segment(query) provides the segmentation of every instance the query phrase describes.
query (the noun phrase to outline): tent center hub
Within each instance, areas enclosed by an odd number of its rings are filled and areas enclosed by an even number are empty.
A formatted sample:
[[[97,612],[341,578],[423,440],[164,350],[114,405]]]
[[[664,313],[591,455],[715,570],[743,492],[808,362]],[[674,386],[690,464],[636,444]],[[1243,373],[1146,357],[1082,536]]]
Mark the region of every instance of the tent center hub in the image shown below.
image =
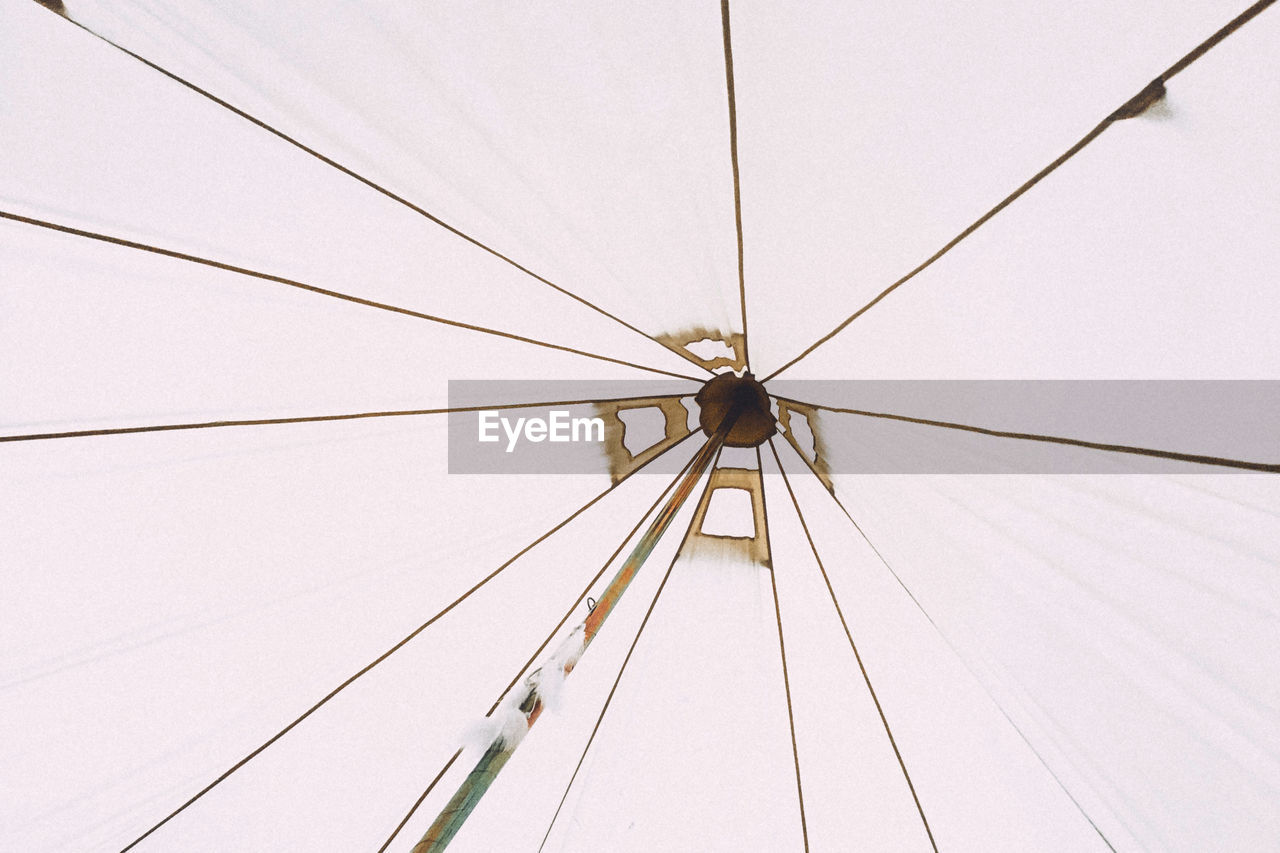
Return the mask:
[[[708,436],[712,435],[735,404],[740,406],[739,414],[725,440],[726,445],[732,447],[757,447],[776,432],[776,420],[771,411],[770,399],[763,385],[748,372],[740,377],[732,373],[719,374],[710,379],[694,398],[700,407],[699,426]]]

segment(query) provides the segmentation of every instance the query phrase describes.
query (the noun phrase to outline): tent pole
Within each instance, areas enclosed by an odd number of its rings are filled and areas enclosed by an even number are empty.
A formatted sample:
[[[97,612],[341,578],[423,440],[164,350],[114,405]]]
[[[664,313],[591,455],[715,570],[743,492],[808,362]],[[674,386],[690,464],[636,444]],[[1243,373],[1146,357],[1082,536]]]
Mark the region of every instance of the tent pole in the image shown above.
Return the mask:
[[[523,691],[494,717],[503,719],[503,724],[473,769],[418,843],[412,849],[412,853],[438,853],[447,847],[544,709],[543,686],[559,682],[571,672],[675,517],[720,449],[738,416],[742,406],[735,404],[699,452],[682,480],[631,552],[584,621],[578,625],[546,663],[527,677]]]

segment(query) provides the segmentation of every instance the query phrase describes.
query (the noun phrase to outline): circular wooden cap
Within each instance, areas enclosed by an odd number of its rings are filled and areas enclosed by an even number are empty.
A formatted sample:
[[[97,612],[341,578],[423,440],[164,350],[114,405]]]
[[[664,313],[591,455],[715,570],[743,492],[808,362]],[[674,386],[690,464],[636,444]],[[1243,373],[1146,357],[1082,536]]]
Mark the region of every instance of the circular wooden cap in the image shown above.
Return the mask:
[[[741,408],[737,419],[726,437],[725,444],[732,447],[757,447],[776,432],[776,420],[771,412],[769,398],[762,384],[749,373],[739,377],[731,373],[724,373],[715,376],[707,382],[694,398],[700,407],[699,424],[708,436],[712,436],[734,404],[739,403]]]

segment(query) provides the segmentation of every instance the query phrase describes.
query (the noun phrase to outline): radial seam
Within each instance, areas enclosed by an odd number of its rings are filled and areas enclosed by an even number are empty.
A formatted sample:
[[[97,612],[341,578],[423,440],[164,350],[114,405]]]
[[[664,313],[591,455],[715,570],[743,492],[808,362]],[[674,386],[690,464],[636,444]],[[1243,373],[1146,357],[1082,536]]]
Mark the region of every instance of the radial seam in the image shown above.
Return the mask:
[[[688,396],[677,394],[665,394],[642,397],[604,398],[588,400],[574,400],[408,410],[365,412],[347,414],[235,420],[94,429],[60,432],[10,435],[0,435],[0,443],[11,442],[143,433],[227,427],[292,424],[425,415],[508,410],[512,409],[586,405],[646,399],[667,399]]]
[[[1274,2],[1274,0],[1259,0],[1176,62],[1124,104],[1111,113],[1060,156],[971,224],[922,263],[886,288],[829,332],[761,381],[768,381],[806,357],[823,344],[830,340],[887,296],[935,262],[988,221],[1089,144],[1115,122],[1138,115],[1147,106],[1162,95],[1164,83],[1195,61]]]
[[[218,785],[317,711],[353,683],[385,660],[500,574],[525,554],[567,525],[661,455],[661,453],[630,471],[544,533],[535,539],[453,601],[340,684],[279,731],[238,761],[186,801],[123,848],[120,853],[126,853],[211,791]]]
[[[734,195],[734,204],[737,244],[738,279],[740,296],[741,319],[743,334],[743,361],[749,371],[749,351],[745,289],[744,258],[744,243],[739,164],[735,83],[733,67],[729,0],[721,0],[721,11],[730,139],[730,148]]]
[[[780,605],[776,583],[776,571],[770,566],[769,572],[775,609],[783,676],[795,770],[796,783],[804,849],[807,853],[809,845],[801,779],[800,762],[795,728],[793,704],[791,696]],[[759,445],[756,450],[758,468],[763,478],[763,468]],[[767,520],[767,505],[762,507]],[[764,504],[764,494],[762,489],[762,504]]]
[[[669,347],[655,337],[586,299],[536,273],[495,249],[455,227],[416,204],[347,167],[206,90],[102,35],[72,18],[63,11],[58,14],[76,27],[185,87],[331,167],[396,202],[541,283],[584,305],[592,310],[655,343],[684,357],[693,363],[698,363],[673,347]]]
[[[805,403],[784,397],[775,397],[780,400],[802,406],[842,414],[912,423],[919,425],[963,431],[992,437],[1043,442],[1111,452],[1167,459],[1191,463],[1271,473],[1280,473],[1280,464],[1254,462],[1210,455],[1194,454],[1133,446],[1104,443],[1051,435],[998,430],[959,423],[927,419],[895,414],[828,406],[820,404]]]
[[[622,663],[573,772],[567,784],[538,849],[539,853],[543,850],[551,832],[597,734],[631,658],[677,562],[681,556],[693,532],[693,525],[696,520],[695,513],[668,567]],[[713,472],[718,463],[722,451],[718,451],[716,459],[712,465]],[[710,488],[710,478],[702,495]],[[650,513],[657,506],[656,502]]]
[[[993,694],[948,636],[928,612],[856,521],[833,490],[824,488],[851,523],[853,527],[923,616],[982,690],[988,699],[1028,748],[1065,795],[1112,853],[1116,853],[1116,849],[1107,837],[1024,732]],[[821,477],[807,458],[792,449],[803,460],[815,478],[821,482]]]
[[[774,442],[770,437],[769,445],[805,535],[852,650],[865,684],[872,699],[911,795],[934,853],[939,850],[917,792],[877,694],[872,683],[827,573],[782,463]]]
[[[576,610],[628,542],[690,467],[696,458],[694,454],[641,517],[607,560],[587,584],[559,621],[499,695],[485,714],[486,718],[492,715],[519,680],[533,664]],[[399,833],[417,811],[447,770],[462,753],[460,748],[421,794],[395,829],[379,849],[378,853],[384,853]],[[662,452],[668,451],[694,434],[690,433]]]
[[[14,221],[58,232],[164,256],[287,286],[324,296],[470,331],[491,335],[641,370],[698,382],[697,378],[620,359],[476,325],[448,319],[308,284],[295,280],[177,251],[11,213],[0,210],[0,218]]]

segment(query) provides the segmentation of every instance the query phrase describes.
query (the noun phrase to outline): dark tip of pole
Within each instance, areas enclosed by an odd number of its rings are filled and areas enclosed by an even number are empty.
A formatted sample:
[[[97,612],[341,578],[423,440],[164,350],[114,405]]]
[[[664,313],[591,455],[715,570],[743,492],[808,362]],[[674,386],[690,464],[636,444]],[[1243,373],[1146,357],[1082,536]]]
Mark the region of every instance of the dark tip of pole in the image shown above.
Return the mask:
[[[66,9],[62,0],[35,0],[38,4],[62,16],[66,17]]]

